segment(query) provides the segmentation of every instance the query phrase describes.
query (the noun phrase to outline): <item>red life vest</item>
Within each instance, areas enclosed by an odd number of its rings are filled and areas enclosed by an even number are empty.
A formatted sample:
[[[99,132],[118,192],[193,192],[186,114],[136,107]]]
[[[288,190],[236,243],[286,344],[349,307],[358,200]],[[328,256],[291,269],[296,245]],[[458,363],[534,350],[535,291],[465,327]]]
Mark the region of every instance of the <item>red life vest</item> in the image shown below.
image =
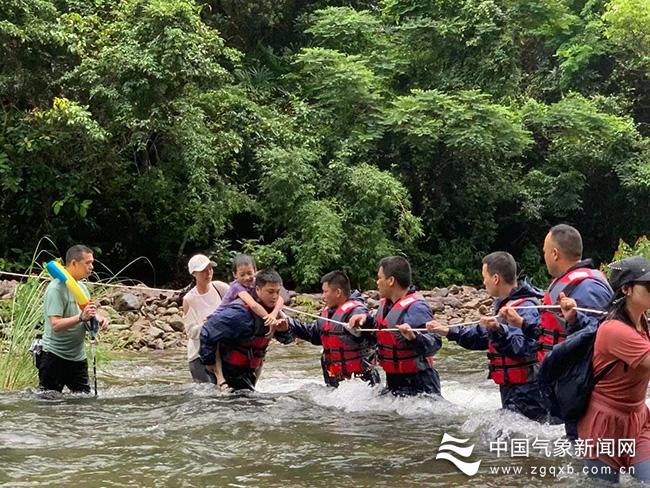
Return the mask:
[[[365,347],[341,325],[327,321],[323,321],[323,325],[320,332],[323,349],[323,360],[329,375],[337,379],[349,378],[352,374],[365,372],[369,369],[367,362],[364,366],[363,358],[368,355]],[[361,304],[353,300],[349,300],[337,308],[331,316],[328,308],[322,311],[321,316],[342,322],[347,322],[352,314]]]
[[[422,356],[411,347],[398,331],[380,331],[385,328],[392,328],[403,323],[403,319],[411,305],[424,299],[420,296],[415,294],[409,294],[394,304],[390,311],[385,316],[386,299],[381,300],[376,320],[378,330],[377,335],[377,351],[379,363],[387,374],[414,374],[420,371],[433,368],[433,356]]]
[[[222,344],[221,350],[222,356],[222,361],[234,366],[242,368],[255,369],[263,364],[268,346],[272,338],[266,336],[270,329],[264,324],[264,320],[260,317],[254,316],[255,324],[255,333],[252,338],[246,341],[235,344]],[[247,310],[250,307],[246,306]]]
[[[535,378],[538,361],[535,353],[529,356],[517,358],[512,358],[499,353],[494,347],[491,340],[488,343],[488,351],[487,355],[489,362],[489,371],[488,378],[493,380],[497,385],[508,384],[523,384],[534,380]],[[523,298],[504,302],[498,307],[514,307],[533,299],[529,298]],[[497,309],[495,314],[499,312]]]
[[[543,300],[543,305],[553,305],[558,304],[560,293],[564,292],[566,296],[570,296],[574,289],[583,281],[587,279],[599,280],[607,284],[607,280],[601,271],[588,268],[576,268],[566,273],[552,282],[545,294]],[[553,346],[564,341],[568,335],[564,321],[560,311],[542,310],[541,315],[541,325],[542,331],[538,341],[539,346],[538,359],[541,362],[547,353],[554,348]]]

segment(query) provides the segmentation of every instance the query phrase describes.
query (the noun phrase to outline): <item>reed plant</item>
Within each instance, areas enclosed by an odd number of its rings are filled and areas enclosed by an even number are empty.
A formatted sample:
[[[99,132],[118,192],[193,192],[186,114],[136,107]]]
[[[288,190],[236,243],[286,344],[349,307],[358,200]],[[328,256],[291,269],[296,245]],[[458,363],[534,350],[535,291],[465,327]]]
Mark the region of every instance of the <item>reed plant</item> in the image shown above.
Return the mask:
[[[43,271],[37,276],[31,277],[18,285],[10,302],[5,308],[0,316],[0,390],[13,390],[20,389],[37,384],[37,371],[33,363],[29,348],[37,333],[42,332],[43,316],[43,299],[48,282],[43,279]]]

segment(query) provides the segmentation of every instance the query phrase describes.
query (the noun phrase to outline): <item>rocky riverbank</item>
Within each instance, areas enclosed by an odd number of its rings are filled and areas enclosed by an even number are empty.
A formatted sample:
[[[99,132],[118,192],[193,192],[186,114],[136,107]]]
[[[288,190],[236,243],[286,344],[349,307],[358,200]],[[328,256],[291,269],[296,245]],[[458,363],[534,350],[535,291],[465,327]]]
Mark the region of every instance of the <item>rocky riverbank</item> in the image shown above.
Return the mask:
[[[187,339],[185,335],[182,314],[182,298],[178,292],[171,291],[167,292],[155,291],[143,286],[137,286],[126,290],[120,289],[112,289],[103,293],[99,301],[102,312],[111,318],[108,333],[104,334],[105,341],[114,348],[141,351],[185,348]],[[485,290],[463,285],[452,285],[448,287],[420,291],[432,309],[438,321],[452,325],[464,322],[477,320],[481,315],[489,313],[492,301]],[[318,313],[322,307],[319,294],[301,294],[291,291],[288,305],[293,308],[311,313]],[[378,308],[380,298],[378,292],[373,289],[361,293],[370,309],[374,310]],[[11,298],[16,282],[0,281],[0,294],[4,300]],[[307,320],[314,320],[309,317],[298,317]]]
[[[100,302],[103,311],[111,317],[110,335],[116,347],[144,351],[153,349],[158,350],[185,347],[186,339],[183,329],[182,310],[182,299],[178,294],[150,293],[143,289],[105,296]],[[492,302],[486,291],[469,286],[452,285],[446,288],[435,288],[421,293],[434,312],[436,319],[443,323],[454,324],[476,320],[482,315],[489,313]],[[319,294],[301,294],[289,291],[291,299],[288,305],[293,308],[311,313],[318,313],[322,306]],[[377,291],[371,290],[362,293],[370,309],[377,310],[380,298]],[[312,320],[309,316],[297,317],[306,320]]]

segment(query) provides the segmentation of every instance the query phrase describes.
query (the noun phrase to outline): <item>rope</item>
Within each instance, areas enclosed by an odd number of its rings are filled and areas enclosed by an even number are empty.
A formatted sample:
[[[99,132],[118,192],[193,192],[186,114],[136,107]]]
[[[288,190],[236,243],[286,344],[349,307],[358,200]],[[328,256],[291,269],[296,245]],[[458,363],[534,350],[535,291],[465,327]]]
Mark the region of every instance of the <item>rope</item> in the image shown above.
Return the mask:
[[[286,306],[282,307],[288,311],[298,314],[300,314],[332,323],[346,327],[350,327],[348,323],[342,322],[299,310]],[[560,305],[532,305],[528,306],[522,306],[508,307],[515,309],[559,309]],[[590,313],[602,315],[608,313],[605,311],[597,310],[579,307],[575,307],[574,310],[586,313]],[[481,320],[479,320],[450,325],[454,327],[459,327],[479,324]],[[378,329],[372,328],[356,328],[357,331],[362,332],[378,332]],[[399,328],[384,328],[380,331],[399,331]],[[425,332],[429,329],[423,328],[414,328],[411,330]],[[488,319],[498,319],[498,316],[489,316]]]
[[[344,326],[345,326],[349,325],[347,323],[327,318],[317,315],[306,312],[286,306],[284,306],[283,309],[287,310],[294,313],[300,314],[314,318],[323,320],[332,323]]]
[[[562,308],[558,305],[531,305],[527,306],[503,307],[505,308],[520,309],[558,309]],[[574,310],[581,312],[602,315],[609,313],[606,311],[598,310],[579,307],[575,307]]]

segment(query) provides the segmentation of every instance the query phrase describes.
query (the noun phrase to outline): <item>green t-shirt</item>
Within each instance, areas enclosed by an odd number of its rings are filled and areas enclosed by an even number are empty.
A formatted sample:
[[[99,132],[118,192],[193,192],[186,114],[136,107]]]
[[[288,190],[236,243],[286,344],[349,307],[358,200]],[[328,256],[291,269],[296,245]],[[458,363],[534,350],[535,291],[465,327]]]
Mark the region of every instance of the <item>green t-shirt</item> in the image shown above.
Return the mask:
[[[44,351],[50,352],[66,360],[79,361],[86,359],[85,342],[85,330],[82,322],[61,332],[53,332],[49,316],[59,316],[65,318],[79,315],[81,311],[74,298],[64,283],[55,278],[47,287],[44,300],[44,324],[43,347]],[[80,286],[89,296],[87,288],[80,282]]]

